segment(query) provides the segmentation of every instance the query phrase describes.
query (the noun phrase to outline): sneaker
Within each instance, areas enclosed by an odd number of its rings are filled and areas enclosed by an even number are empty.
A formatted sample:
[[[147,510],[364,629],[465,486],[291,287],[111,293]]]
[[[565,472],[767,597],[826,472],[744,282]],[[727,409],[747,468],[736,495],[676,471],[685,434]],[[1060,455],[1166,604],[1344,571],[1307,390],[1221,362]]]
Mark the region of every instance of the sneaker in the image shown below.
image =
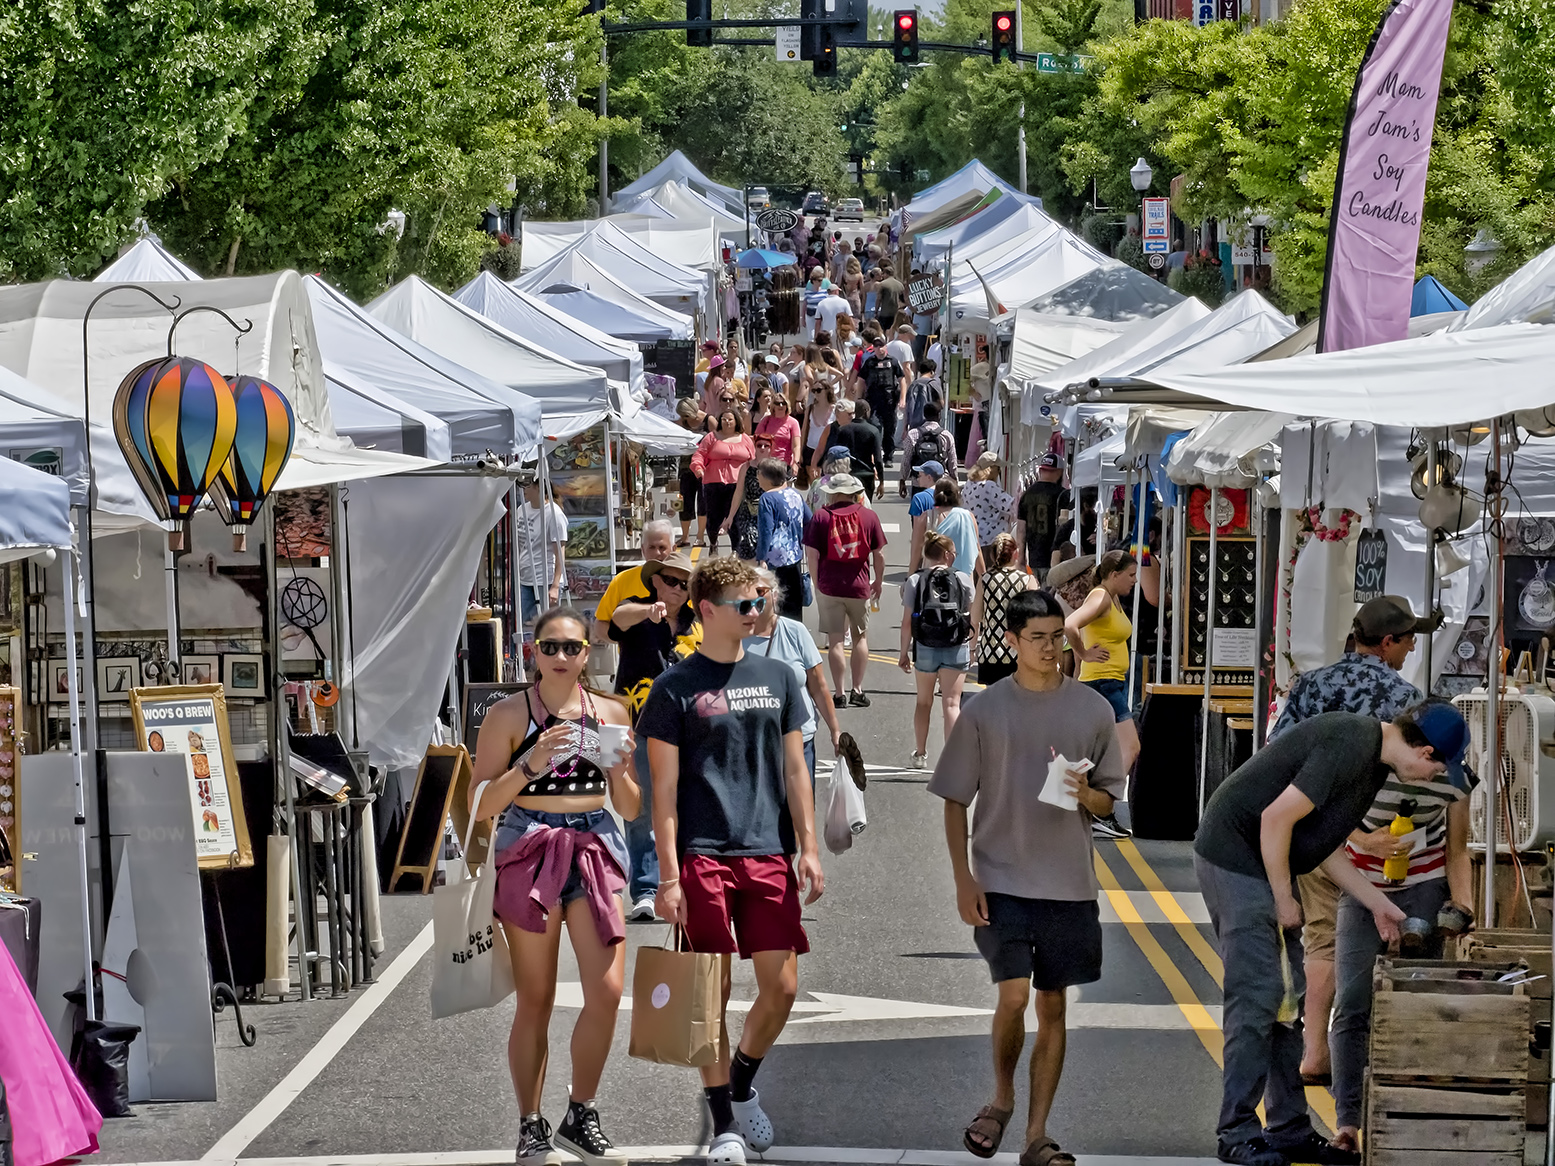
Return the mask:
[[[866,693],[862,690],[855,690],[848,696],[848,705],[851,707],[870,707],[871,702]]]
[[[709,1147],[707,1158],[708,1166],[746,1166],[745,1141],[739,1132],[731,1131],[714,1137]]]
[[[1304,1140],[1295,1143],[1276,1147],[1277,1152],[1282,1155],[1287,1164],[1316,1164],[1320,1166],[1360,1166],[1363,1157],[1359,1152],[1337,1146],[1313,1131],[1309,1131]]]
[[[911,758],[910,768],[917,770],[924,770],[928,768],[928,761],[926,753],[912,752]]]
[[[601,1129],[597,1109],[592,1106],[571,1104],[564,1120],[556,1132],[555,1143],[589,1166],[623,1166],[628,1161],[625,1153],[615,1147]]]
[[[644,921],[651,922],[656,918],[655,901],[655,895],[648,894],[640,897],[634,902],[627,918],[632,921]]]
[[[1218,1158],[1220,1162],[1236,1164],[1236,1166],[1287,1166],[1287,1160],[1284,1154],[1273,1148],[1261,1134],[1246,1141],[1228,1145],[1222,1143],[1218,1147]]]
[[[1101,817],[1093,818],[1091,825],[1093,834],[1100,837],[1118,839],[1131,837],[1131,832],[1122,826],[1117,820],[1115,813]]]
[[[846,707],[848,702],[845,694],[839,692],[833,694],[834,709],[842,709]]]
[[[544,1118],[537,1114],[533,1114],[523,1120],[515,1155],[516,1166],[564,1166],[568,1158],[555,1148],[551,1139],[551,1128]]]
[[[758,1153],[762,1153],[771,1148],[774,1138],[772,1123],[759,1104],[759,1093],[753,1089],[749,1100],[732,1102],[737,1131],[742,1134],[747,1145]]]

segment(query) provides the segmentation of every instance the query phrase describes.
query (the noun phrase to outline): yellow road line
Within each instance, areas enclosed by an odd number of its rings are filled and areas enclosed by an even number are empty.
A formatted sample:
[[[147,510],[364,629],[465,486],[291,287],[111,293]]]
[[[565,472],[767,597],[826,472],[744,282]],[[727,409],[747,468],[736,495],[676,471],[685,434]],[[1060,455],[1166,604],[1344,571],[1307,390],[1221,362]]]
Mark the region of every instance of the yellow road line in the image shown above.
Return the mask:
[[[1224,971],[1222,960],[1196,925],[1192,924],[1181,905],[1170,892],[1131,839],[1121,839],[1116,842],[1120,852],[1198,960],[1219,986],[1223,986]],[[1098,853],[1096,857],[1099,878],[1120,919],[1126,923],[1139,917],[1127,895],[1118,889],[1109,869],[1104,877],[1105,864]],[[1337,1130],[1337,1117],[1334,1099],[1330,1091],[1322,1087],[1308,1086],[1305,1091],[1308,1103],[1330,1134]],[[1141,943],[1141,949],[1159,973],[1161,969]],[[1211,1052],[1218,1065],[1222,1063],[1220,1053]],[[1162,958],[1170,963],[1166,953],[1156,944]],[[1180,972],[1172,964],[1172,972],[1180,977]],[[1140,923],[1140,928],[1148,932],[1148,926]],[[1217,1043],[1217,1050],[1223,1047],[1223,1040]],[[1131,926],[1130,933],[1139,942]]]

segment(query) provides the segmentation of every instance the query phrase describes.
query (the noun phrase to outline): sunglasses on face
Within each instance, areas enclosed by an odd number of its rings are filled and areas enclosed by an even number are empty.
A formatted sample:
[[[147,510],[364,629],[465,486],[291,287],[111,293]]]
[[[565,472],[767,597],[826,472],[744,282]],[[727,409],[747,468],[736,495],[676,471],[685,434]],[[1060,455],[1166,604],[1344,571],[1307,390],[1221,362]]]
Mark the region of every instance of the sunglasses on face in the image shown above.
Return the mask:
[[[577,658],[588,645],[583,641],[577,640],[543,640],[536,642],[536,646],[543,655],[553,657],[563,653],[569,658]]]
[[[758,595],[758,597],[750,599],[718,599],[713,601],[716,605],[734,607],[739,615],[743,617],[764,612],[767,600],[765,596]]]
[[[657,576],[663,584],[669,587],[680,590],[686,590],[689,584],[687,579],[669,576],[662,573]]]

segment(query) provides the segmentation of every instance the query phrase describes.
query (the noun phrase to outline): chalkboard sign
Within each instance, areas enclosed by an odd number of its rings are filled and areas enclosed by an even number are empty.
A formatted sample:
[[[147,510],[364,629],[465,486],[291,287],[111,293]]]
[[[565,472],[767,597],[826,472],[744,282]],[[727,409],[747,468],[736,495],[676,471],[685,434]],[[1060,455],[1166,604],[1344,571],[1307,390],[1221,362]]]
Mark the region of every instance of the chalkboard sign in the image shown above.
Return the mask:
[[[491,707],[501,700],[527,688],[528,684],[504,683],[469,683],[465,689],[465,699],[462,726],[462,740],[472,759],[477,755],[477,745],[480,728]]]
[[[389,886],[390,893],[408,890],[431,891],[446,820],[457,799],[467,798],[471,767],[469,755],[463,746],[430,746],[424,758],[417,777]]]
[[[676,395],[680,398],[692,396],[696,390],[695,380],[696,342],[691,340],[664,339],[642,347],[645,372],[674,377],[676,385]]]
[[[1366,530],[1361,533],[1357,542],[1354,582],[1354,599],[1358,604],[1382,597],[1385,593],[1388,546],[1384,532],[1377,530]]]

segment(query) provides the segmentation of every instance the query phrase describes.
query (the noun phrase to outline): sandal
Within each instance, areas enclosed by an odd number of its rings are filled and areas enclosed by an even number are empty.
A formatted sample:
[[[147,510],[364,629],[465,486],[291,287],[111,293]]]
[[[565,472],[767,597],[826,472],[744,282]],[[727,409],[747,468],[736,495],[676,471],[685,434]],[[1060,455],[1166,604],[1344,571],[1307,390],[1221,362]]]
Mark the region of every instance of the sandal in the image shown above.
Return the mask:
[[[1018,1159],[1018,1166],[1076,1166],[1075,1156],[1061,1149],[1056,1141],[1048,1136],[1031,1143]]]
[[[963,1146],[976,1157],[986,1159],[992,1158],[997,1152],[1006,1128],[1013,1115],[1013,1107],[1002,1109],[988,1104],[978,1111],[976,1116],[963,1132]],[[974,1141],[974,1137],[986,1139],[987,1145]]]

